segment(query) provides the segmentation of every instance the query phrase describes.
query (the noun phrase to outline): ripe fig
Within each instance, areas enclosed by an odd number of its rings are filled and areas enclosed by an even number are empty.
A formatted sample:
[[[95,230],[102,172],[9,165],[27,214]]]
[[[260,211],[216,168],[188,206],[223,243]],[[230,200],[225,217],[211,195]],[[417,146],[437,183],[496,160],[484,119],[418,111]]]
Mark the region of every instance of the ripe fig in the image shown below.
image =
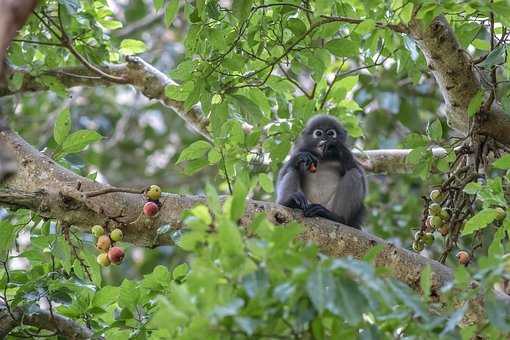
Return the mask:
[[[91,229],[92,234],[97,238],[103,235],[104,235],[104,228],[102,226],[98,225],[94,225]]]
[[[159,186],[155,185],[151,185],[148,189],[146,193],[147,198],[150,200],[155,201],[159,199],[161,195],[161,189]]]
[[[99,237],[96,244],[96,248],[101,251],[103,252],[107,252],[110,248],[111,246],[111,242],[110,237],[106,235],[103,235]]]
[[[111,263],[118,264],[120,264],[122,261],[125,255],[124,251],[122,248],[118,247],[112,247],[108,252],[107,256]]]
[[[459,251],[456,256],[460,264],[465,265],[467,265],[470,261],[471,260],[470,255],[468,252],[464,251]]]
[[[110,265],[110,261],[107,253],[102,253],[98,255],[96,259],[97,263],[104,267],[106,267]]]
[[[442,200],[442,195],[440,191],[440,190],[435,189],[437,190],[432,190],[430,194],[430,198],[433,202],[438,203]]]
[[[153,202],[146,202],[143,208],[144,215],[151,217],[157,214],[159,210],[159,208],[157,204]]]
[[[502,207],[498,207],[495,209],[497,214],[496,216],[496,220],[501,221],[506,218],[506,211]]]
[[[311,163],[308,168],[308,169],[311,173],[315,173],[317,170],[316,165],[312,163]]]
[[[433,203],[429,205],[429,214],[434,216],[438,216],[441,212],[441,206],[437,203]]]
[[[117,242],[122,240],[123,238],[123,231],[117,228],[110,233],[110,237],[112,241]]]

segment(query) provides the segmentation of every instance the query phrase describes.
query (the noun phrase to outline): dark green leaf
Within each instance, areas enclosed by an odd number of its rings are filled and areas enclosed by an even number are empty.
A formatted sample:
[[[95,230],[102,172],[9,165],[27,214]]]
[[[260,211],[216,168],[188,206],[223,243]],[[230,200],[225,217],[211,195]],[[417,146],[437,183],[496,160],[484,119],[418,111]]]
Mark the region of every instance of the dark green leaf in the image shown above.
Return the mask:
[[[71,129],[71,118],[69,109],[67,108],[61,112],[57,118],[56,122],[55,122],[53,135],[55,140],[57,144],[62,145],[62,144],[67,136],[68,136]]]
[[[76,153],[81,151],[87,147],[88,145],[97,141],[101,140],[102,136],[95,131],[91,130],[79,130],[69,135],[64,141],[62,145],[62,152],[67,153]]]

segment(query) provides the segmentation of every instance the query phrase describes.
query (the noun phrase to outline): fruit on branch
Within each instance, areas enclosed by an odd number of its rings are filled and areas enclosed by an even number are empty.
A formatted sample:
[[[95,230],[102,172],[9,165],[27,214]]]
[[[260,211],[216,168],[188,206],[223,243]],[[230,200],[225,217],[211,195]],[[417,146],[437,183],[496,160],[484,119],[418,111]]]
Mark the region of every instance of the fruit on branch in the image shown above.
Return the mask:
[[[447,236],[449,232],[448,226],[446,225],[444,225],[440,228],[440,232],[443,237]]]
[[[111,263],[107,253],[102,253],[98,255],[96,259],[97,263],[104,267],[106,267],[110,265],[110,263]]]
[[[157,214],[159,210],[159,208],[157,204],[151,201],[144,204],[143,211],[145,215],[151,217]]]
[[[425,233],[422,238],[423,242],[426,246],[431,246],[433,244],[434,238],[433,234],[431,233]]]
[[[101,251],[103,252],[107,252],[110,248],[111,246],[111,242],[110,237],[106,235],[103,235],[99,237],[96,244],[96,248]]]
[[[432,190],[430,194],[430,198],[433,202],[438,203],[443,199],[442,195],[440,191],[440,190],[435,189],[437,190]]]
[[[122,240],[123,239],[123,235],[122,230],[121,230],[117,228],[110,233],[110,237],[112,241],[117,242]]]
[[[113,247],[108,251],[107,255],[110,262],[111,260],[111,263],[118,264],[120,264],[122,261],[125,255],[125,253],[123,249],[119,247]]]
[[[155,201],[159,199],[161,195],[161,189],[159,186],[155,185],[151,185],[148,189],[146,193],[147,198],[150,200]]]
[[[442,209],[440,213],[441,218],[445,221],[449,220],[450,219],[450,215],[449,211],[445,208],[442,208]]]
[[[504,220],[506,216],[506,212],[505,209],[501,208],[502,207],[498,207],[494,210],[496,210],[496,220],[500,221]]]
[[[437,203],[433,203],[429,205],[429,214],[433,216],[438,216],[441,212],[441,206]]]
[[[99,225],[94,225],[91,229],[92,234],[97,238],[105,234],[103,233],[105,232],[103,227]]]
[[[412,246],[414,251],[419,252],[423,250],[424,248],[424,244],[422,240],[420,239],[414,241]]]
[[[442,217],[437,216],[432,216],[431,223],[432,227],[436,229],[441,228],[442,224],[443,226],[443,222],[441,218]]]
[[[463,265],[467,265],[470,262],[471,258],[469,253],[465,251],[459,251],[456,256],[458,260],[459,264]]]

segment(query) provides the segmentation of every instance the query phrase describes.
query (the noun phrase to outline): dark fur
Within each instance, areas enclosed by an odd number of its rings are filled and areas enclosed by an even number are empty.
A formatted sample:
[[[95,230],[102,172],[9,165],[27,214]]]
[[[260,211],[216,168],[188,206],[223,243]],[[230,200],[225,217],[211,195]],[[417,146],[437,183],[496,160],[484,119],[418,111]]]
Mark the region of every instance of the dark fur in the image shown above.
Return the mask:
[[[363,200],[366,195],[366,183],[364,171],[354,158],[346,143],[346,132],[338,120],[332,116],[318,115],[309,121],[291,150],[289,159],[280,170],[277,183],[277,202],[288,207],[301,209],[307,217],[322,217],[352,226],[356,228],[360,228],[364,212]],[[314,164],[318,168],[314,174],[309,171],[310,164]]]

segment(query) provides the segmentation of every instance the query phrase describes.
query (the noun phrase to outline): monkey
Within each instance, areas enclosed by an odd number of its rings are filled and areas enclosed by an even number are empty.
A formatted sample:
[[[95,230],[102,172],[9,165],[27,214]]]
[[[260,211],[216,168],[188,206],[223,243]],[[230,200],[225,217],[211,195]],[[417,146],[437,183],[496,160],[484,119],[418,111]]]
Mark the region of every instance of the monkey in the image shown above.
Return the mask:
[[[365,211],[364,200],[367,190],[366,177],[362,168],[346,145],[346,131],[338,120],[332,116],[326,115],[317,115],[308,122],[291,149],[288,161],[282,166],[277,179],[277,203],[292,208],[302,209],[305,217],[323,217],[359,229],[361,225]]]

